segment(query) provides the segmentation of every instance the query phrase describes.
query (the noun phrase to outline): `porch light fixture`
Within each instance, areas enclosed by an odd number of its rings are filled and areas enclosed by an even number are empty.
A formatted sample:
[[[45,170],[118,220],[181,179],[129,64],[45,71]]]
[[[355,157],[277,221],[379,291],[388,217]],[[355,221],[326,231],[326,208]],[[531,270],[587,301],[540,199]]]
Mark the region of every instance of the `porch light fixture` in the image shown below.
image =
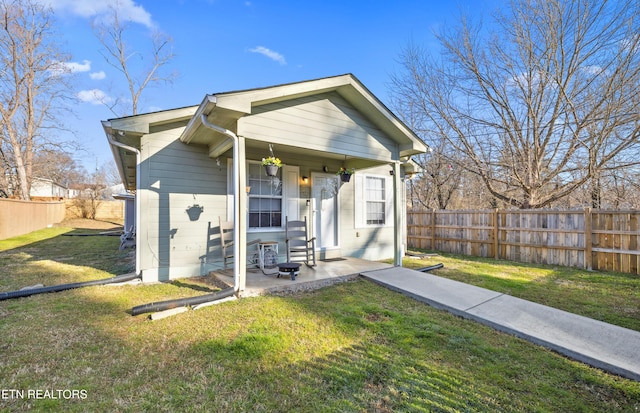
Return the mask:
[[[306,176],[302,176],[302,182],[306,184],[308,183],[308,179],[310,179]]]

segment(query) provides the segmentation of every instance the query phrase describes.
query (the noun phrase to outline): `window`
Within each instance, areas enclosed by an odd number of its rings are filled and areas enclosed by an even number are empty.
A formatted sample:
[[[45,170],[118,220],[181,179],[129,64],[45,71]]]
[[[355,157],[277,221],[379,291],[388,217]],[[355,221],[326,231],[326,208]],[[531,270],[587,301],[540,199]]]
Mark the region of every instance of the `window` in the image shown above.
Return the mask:
[[[384,225],[386,213],[385,209],[386,205],[386,199],[385,178],[368,176],[367,175],[365,183],[366,221],[366,225]]]
[[[393,176],[388,175],[388,168],[379,168],[371,173],[364,172],[354,175],[355,183],[354,193],[355,197],[354,204],[355,209],[354,214],[354,219],[356,228],[370,228],[393,227],[394,223],[394,191]],[[387,172],[387,174],[373,174],[379,171]]]
[[[277,176],[273,177],[266,176],[263,166],[259,163],[249,163],[248,168],[248,182],[250,189],[248,194],[249,214],[249,228],[278,228],[282,227],[282,211],[283,207],[282,184],[282,167],[278,171]]]

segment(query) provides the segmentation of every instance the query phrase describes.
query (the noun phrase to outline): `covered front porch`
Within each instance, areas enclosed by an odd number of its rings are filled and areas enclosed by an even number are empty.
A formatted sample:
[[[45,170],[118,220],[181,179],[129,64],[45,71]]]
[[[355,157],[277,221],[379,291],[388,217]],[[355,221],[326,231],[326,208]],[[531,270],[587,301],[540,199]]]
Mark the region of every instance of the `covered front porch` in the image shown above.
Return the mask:
[[[234,262],[245,262],[252,257],[246,245],[259,240],[285,244],[285,228],[288,221],[304,220],[310,238],[315,240],[314,248],[319,259],[353,257],[367,260],[393,257],[395,265],[400,265],[403,252],[404,179],[416,170],[410,155],[422,152],[425,145],[357,81],[351,75],[305,83],[256,90],[207,95],[179,137],[180,141],[188,145],[206,147],[208,156],[221,166],[226,159],[228,175],[226,220],[234,223]],[[234,269],[234,286],[237,291],[251,290],[256,279],[242,266]],[[260,162],[267,157],[278,160],[282,167],[266,175]],[[353,181],[342,181],[338,175],[341,170],[357,171]],[[306,268],[301,275],[314,272]]]
[[[313,290],[337,283],[346,281],[356,278],[364,272],[393,267],[393,265],[381,262],[371,261],[353,257],[343,257],[338,259],[318,260],[316,267],[311,267],[301,264],[300,272],[293,281],[288,275],[278,276],[278,268],[266,269],[264,274],[259,268],[247,268],[246,288],[240,292],[240,297],[247,297],[267,294],[295,292]],[[228,285],[233,287],[233,272],[229,270],[212,272],[211,276]]]
[[[253,260],[255,252],[249,246],[259,241],[279,244],[278,262],[291,261],[287,252],[287,221],[305,221],[309,241],[314,239],[317,260],[351,257],[367,260],[394,258],[394,265],[400,265],[404,249],[403,244],[405,181],[419,170],[410,156],[425,152],[426,145],[351,74],[263,88],[206,95],[200,105],[110,120],[102,123],[127,188],[136,191],[136,270],[146,283],[201,276],[228,266],[227,258],[242,264]],[[253,287],[256,277],[241,264],[233,268],[234,289],[239,292]],[[227,251],[219,234],[223,223],[233,231],[231,251]],[[267,174],[262,159],[276,157],[281,168]],[[300,279],[313,273],[315,278],[332,277],[319,270],[304,269]],[[353,179],[342,180],[344,171],[355,172]],[[338,275],[349,275],[358,271],[350,271]]]

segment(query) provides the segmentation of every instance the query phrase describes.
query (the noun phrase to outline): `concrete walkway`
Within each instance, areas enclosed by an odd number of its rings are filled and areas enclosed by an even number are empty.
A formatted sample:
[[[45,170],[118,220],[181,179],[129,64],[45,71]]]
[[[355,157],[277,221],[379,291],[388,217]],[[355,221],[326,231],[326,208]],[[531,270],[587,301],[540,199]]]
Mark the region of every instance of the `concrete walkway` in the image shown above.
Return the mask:
[[[543,346],[574,359],[604,370],[640,382],[640,332],[616,326],[496,292],[425,273],[400,267],[395,267],[360,273],[363,277],[437,308],[443,309],[460,316],[468,318]]]

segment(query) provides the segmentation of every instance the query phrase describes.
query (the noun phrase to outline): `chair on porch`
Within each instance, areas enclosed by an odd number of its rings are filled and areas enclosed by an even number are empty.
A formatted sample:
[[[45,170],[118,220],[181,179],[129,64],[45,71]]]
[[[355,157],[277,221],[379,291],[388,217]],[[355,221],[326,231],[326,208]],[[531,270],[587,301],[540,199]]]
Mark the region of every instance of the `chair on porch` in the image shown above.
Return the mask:
[[[234,259],[233,250],[233,246],[234,242],[233,235],[234,224],[230,221],[223,221],[219,217],[219,230],[222,254],[224,266],[225,271],[228,267],[228,263],[232,263]],[[256,249],[261,239],[257,239],[247,242],[247,246],[256,245]],[[247,253],[247,256],[253,258],[252,254]]]
[[[315,247],[315,237],[311,238],[308,237],[307,219],[305,215],[304,220],[295,220],[289,221],[287,216],[286,221],[285,233],[287,250],[287,262],[303,262],[308,266],[316,266]]]

